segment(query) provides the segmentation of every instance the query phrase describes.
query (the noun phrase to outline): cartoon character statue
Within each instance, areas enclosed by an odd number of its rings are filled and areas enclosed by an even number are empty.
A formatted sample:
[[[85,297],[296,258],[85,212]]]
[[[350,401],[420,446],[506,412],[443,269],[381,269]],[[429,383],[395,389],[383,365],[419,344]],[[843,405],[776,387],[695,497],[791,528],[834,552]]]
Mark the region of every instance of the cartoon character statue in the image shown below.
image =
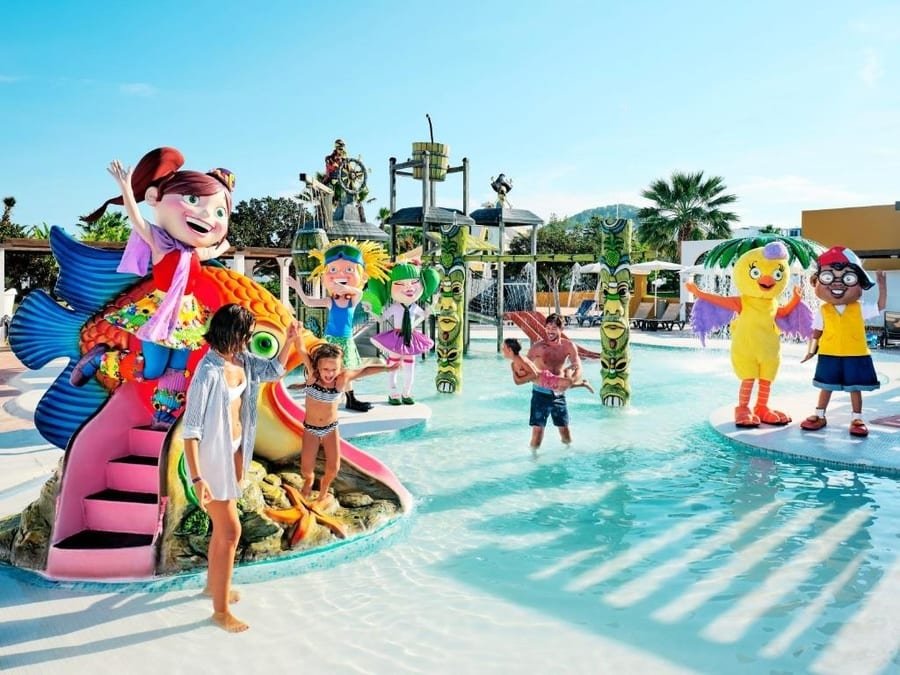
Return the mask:
[[[404,379],[402,395],[398,386],[398,370],[391,371],[388,403],[392,405],[413,404],[412,389],[416,356],[426,352],[433,346],[433,340],[415,328],[425,320],[425,311],[416,303],[421,299],[428,303],[440,283],[440,274],[432,268],[423,268],[410,262],[393,265],[387,282],[371,279],[362,299],[374,315],[390,320],[394,328],[374,336],[371,340],[374,345],[385,352],[388,365],[400,362]],[[388,299],[394,300],[390,305],[383,306]]]
[[[345,142],[341,139],[336,139],[333,151],[325,157],[325,171],[323,183],[327,185],[331,185],[337,181],[337,177],[340,170],[341,164],[347,157],[346,147]]]
[[[364,285],[368,279],[383,280],[387,278],[389,256],[382,246],[375,242],[347,239],[333,241],[325,248],[311,251],[309,255],[320,263],[310,274],[311,278],[321,277],[329,297],[317,299],[306,294],[300,281],[290,277],[287,283],[299,294],[304,304],[310,307],[323,307],[328,309],[328,317],[323,336],[327,341],[340,347],[343,353],[343,368],[353,370],[360,368],[361,362],[353,335],[353,325],[354,313],[362,298]],[[346,409],[366,413],[373,405],[357,399],[353,390],[346,390]]]
[[[133,169],[122,166],[117,159],[107,168],[121,189],[121,196],[110,199],[83,220],[95,222],[110,204],[123,204],[133,228],[117,271],[144,276],[150,264],[155,287],[143,297],[107,315],[105,321],[141,339],[141,352],[113,348],[106,344],[97,344],[81,357],[71,375],[71,383],[80,387],[97,374],[119,381],[160,379],[151,400],[154,410],[152,426],[164,429],[172,424],[182,406],[187,385],[186,369],[190,352],[204,346],[203,336],[208,312],[192,294],[201,270],[200,262],[217,257],[230,248],[226,238],[232,206],[233,174],[225,169],[215,169],[207,173],[179,170],[184,163],[183,155],[176,148],[162,147],[147,153]],[[137,205],[144,200],[155,210],[155,224],[144,219]]]
[[[755,427],[761,424],[784,425],[792,421],[789,416],[768,406],[771,386],[780,366],[780,337],[782,333],[796,333],[806,337],[810,334],[812,317],[809,308],[801,302],[800,290],[795,286],[791,299],[781,307],[777,301],[789,282],[789,257],[787,247],[780,241],[772,241],[764,246],[752,249],[737,258],[733,271],[733,281],[740,295],[727,297],[703,291],[689,281],[685,287],[698,298],[692,314],[693,329],[704,338],[709,331],[730,322],[731,338],[731,358],[734,371],[741,381],[738,404],[733,415],[737,427]],[[758,383],[756,403],[753,409],[749,407],[754,383]]]
[[[862,392],[878,389],[880,385],[866,341],[865,320],[879,315],[886,305],[886,277],[884,272],[877,272],[876,276],[879,292],[876,304],[861,302],[862,292],[875,284],[853,251],[844,247],[837,246],[826,251],[817,258],[817,272],[812,278],[817,297],[824,302],[814,319],[812,336],[804,362],[819,353],[813,383],[820,390],[815,413],[802,421],[800,427],[805,430],[819,430],[826,426],[825,412],[833,391],[850,391],[852,412],[849,434],[861,438],[868,435],[868,429],[862,419]]]

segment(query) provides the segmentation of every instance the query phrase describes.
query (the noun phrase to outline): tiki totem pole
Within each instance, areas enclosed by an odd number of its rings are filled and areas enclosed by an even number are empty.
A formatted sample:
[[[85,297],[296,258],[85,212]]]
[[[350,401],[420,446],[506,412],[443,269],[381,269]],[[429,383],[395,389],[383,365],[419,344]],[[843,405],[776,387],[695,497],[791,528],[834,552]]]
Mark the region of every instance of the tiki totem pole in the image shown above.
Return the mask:
[[[452,393],[462,390],[462,365],[464,333],[465,281],[465,244],[469,229],[467,225],[453,224],[441,226],[441,252],[438,265],[441,276],[436,318],[437,330],[436,352],[437,362],[436,386],[439,392]]]
[[[611,407],[626,406],[630,397],[630,388],[628,380],[629,352],[629,299],[632,276],[629,270],[632,226],[631,220],[610,218],[602,221],[603,250],[600,275],[603,316],[600,326],[602,351],[601,355],[602,383],[600,393],[602,404]]]

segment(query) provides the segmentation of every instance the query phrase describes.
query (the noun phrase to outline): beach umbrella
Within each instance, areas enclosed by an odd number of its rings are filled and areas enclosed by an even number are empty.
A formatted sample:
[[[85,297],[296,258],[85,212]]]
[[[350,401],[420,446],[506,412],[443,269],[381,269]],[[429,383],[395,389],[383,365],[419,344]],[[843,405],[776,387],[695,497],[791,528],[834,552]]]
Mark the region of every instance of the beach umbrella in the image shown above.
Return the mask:
[[[683,268],[681,264],[666,261],[656,260],[648,261],[629,265],[628,267],[632,274],[639,275],[646,275],[652,272],[665,271],[677,271]]]
[[[633,275],[648,275],[652,272],[667,271],[680,271],[685,267],[677,263],[659,260],[653,260],[634,264],[627,266]],[[654,318],[658,315],[657,308],[657,289],[659,284],[653,283]]]

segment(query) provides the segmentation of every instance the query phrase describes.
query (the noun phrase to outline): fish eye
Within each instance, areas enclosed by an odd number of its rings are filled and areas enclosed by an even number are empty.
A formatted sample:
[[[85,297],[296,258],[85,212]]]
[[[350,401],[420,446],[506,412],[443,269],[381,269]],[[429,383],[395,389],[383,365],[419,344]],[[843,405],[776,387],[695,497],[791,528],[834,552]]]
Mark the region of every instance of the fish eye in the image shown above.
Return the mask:
[[[252,353],[263,358],[272,358],[279,352],[280,344],[275,335],[267,331],[261,330],[253,333],[250,339],[249,348]]]
[[[184,195],[182,199],[186,203],[190,205],[195,206],[199,204],[200,198],[196,195]]]

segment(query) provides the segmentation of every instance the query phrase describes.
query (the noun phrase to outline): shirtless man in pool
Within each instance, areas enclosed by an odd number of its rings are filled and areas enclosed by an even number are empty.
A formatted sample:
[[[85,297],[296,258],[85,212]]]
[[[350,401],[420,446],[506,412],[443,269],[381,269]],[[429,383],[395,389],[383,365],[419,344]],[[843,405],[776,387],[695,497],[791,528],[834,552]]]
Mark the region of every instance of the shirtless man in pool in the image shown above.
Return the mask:
[[[527,355],[539,369],[546,369],[561,376],[568,360],[570,368],[569,376],[577,382],[581,377],[581,362],[574,344],[566,338],[562,338],[562,319],[558,314],[552,313],[545,320],[546,339],[537,341],[532,344]],[[533,384],[530,415],[531,432],[531,449],[538,449],[542,442],[548,417],[552,417],[554,425],[558,428],[562,442],[567,444],[571,442],[568,411],[564,394],[558,395],[551,390]],[[532,380],[526,375],[518,375],[514,372],[514,381],[518,385]]]

